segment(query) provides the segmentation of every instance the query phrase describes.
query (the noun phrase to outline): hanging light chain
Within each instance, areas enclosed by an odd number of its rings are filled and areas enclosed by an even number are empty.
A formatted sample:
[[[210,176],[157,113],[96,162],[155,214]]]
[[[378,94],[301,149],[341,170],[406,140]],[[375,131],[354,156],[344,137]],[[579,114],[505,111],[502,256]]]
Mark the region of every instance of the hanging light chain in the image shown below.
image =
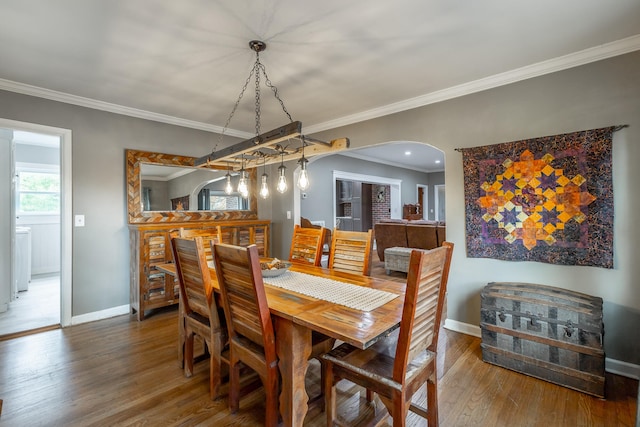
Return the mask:
[[[292,117],[286,108],[283,101],[279,96],[277,87],[272,84],[266,72],[266,70],[263,64],[259,64],[263,74],[264,74],[265,78],[265,85],[270,88],[273,92],[275,97],[279,102],[281,106],[282,109],[287,116],[290,122],[294,122],[293,121]]]
[[[255,132],[256,138],[255,143],[257,144],[259,142],[257,138],[260,134],[260,129],[261,125],[260,120],[261,119],[260,112],[261,108],[260,99],[260,68],[262,65],[259,58],[259,51],[256,51],[255,75]],[[261,68],[264,69],[264,67]]]
[[[223,128],[219,136],[218,144],[217,142],[213,148],[212,155],[216,152],[218,146],[222,144],[225,133],[229,126],[238,108],[251,79],[255,78],[255,133],[256,137],[254,141],[256,145],[260,143],[258,138],[261,130],[261,102],[260,83],[261,81],[260,72],[263,72],[265,85],[270,88],[290,122],[293,123],[293,120],[278,92],[278,88],[272,83],[267,74],[265,66],[261,63],[259,53],[266,48],[266,43],[255,40],[249,43],[251,49],[256,52],[256,61],[245,81],[243,86]],[[304,158],[304,148],[305,142],[303,138],[302,154]],[[242,160],[241,170],[244,170],[244,154]],[[285,150],[282,148],[281,157],[283,157]],[[283,158],[281,160],[281,167],[284,167]]]
[[[238,107],[252,77],[256,71],[257,67],[253,67],[251,71],[246,80],[231,112],[224,126],[219,138],[219,143],[221,143],[225,132],[229,125]]]

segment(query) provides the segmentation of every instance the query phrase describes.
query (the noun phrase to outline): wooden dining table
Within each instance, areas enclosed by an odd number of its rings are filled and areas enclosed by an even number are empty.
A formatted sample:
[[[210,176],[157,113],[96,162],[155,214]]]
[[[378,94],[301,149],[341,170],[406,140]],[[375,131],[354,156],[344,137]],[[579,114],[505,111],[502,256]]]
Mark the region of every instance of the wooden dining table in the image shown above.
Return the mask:
[[[377,278],[334,271],[329,269],[293,263],[289,270],[351,284],[386,291],[400,296],[371,311],[362,311],[274,286],[269,285],[269,277],[264,278],[267,300],[274,322],[276,337],[276,346],[282,383],[280,401],[280,412],[285,426],[302,426],[308,407],[308,396],[305,389],[305,378],[312,347],[312,332],[316,331],[359,348],[365,349],[398,327],[401,319],[402,306],[404,301],[405,284]],[[176,276],[175,263],[157,265],[158,270]],[[215,271],[211,269],[212,286],[219,292]]]

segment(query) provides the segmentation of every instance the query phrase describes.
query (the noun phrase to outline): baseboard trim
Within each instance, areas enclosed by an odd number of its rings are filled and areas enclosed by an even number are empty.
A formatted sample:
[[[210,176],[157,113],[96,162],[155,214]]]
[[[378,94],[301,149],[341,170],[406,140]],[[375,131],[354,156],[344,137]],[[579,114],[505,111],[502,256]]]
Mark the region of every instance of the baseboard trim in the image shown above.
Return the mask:
[[[130,305],[128,304],[103,310],[84,314],[77,316],[73,316],[71,320],[71,325],[76,325],[84,323],[96,321],[118,316],[130,313]]]
[[[640,365],[637,365],[630,363],[609,358],[605,358],[605,371],[614,374],[634,379],[640,380]],[[477,337],[481,337],[481,330],[479,326],[469,324],[449,319],[445,319],[444,328],[457,332]]]
[[[481,330],[479,326],[469,324],[450,319],[446,319],[444,324],[444,328],[451,330],[455,332],[458,332],[473,336],[480,338],[481,336]]]
[[[636,365],[630,363],[609,358],[605,358],[605,369],[607,372],[631,378],[638,380],[640,380],[640,365]]]

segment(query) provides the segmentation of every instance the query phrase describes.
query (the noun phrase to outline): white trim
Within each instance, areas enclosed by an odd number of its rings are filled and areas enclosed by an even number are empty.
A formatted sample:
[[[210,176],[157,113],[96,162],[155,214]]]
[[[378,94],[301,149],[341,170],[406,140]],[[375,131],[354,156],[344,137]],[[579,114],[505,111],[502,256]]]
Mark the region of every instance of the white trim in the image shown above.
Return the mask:
[[[334,170],[332,182],[334,190],[336,187],[336,180],[349,180],[375,184],[385,184],[390,186],[390,218],[397,219],[402,217],[401,198],[401,188],[402,180],[391,178],[368,175]],[[333,201],[333,228],[335,228],[336,218],[336,208],[337,204],[336,197],[336,193],[335,189],[332,193]]]
[[[632,52],[640,49],[640,34],[630,37],[534,64],[505,72],[445,89],[398,102],[311,126],[305,127],[305,132],[309,134],[340,127],[440,102],[540,76]]]
[[[5,128],[51,135],[60,137],[60,148],[61,196],[60,229],[61,236],[60,297],[60,309],[61,317],[60,322],[62,327],[69,326],[71,322],[72,294],[72,182],[72,130],[0,118],[0,128]]]
[[[0,89],[65,103],[128,116],[195,129],[217,133],[221,133],[223,129],[222,127],[201,122],[193,121],[162,114],[92,99],[61,92],[4,79],[0,79]],[[243,132],[231,129],[225,129],[225,135],[233,136],[243,138],[249,138],[255,135],[248,132]]]
[[[605,358],[605,371],[614,374],[634,379],[640,380],[640,365],[637,365],[630,363],[609,358]],[[445,320],[444,328],[453,331],[481,338],[481,328],[478,326],[465,323],[449,319]]]
[[[605,358],[605,368],[606,372],[615,374],[638,380],[640,380],[640,365],[636,365],[630,363],[609,358]]]
[[[71,325],[76,325],[95,321],[102,320],[130,313],[130,304],[114,307],[107,309],[75,316],[71,319]]]
[[[447,318],[444,324],[444,328],[457,332],[473,336],[480,338],[481,336],[481,330],[479,326],[469,324],[461,322]]]
[[[466,83],[366,111],[310,126],[305,127],[305,133],[310,134],[356,123],[424,106],[532,78],[640,50],[640,34],[580,51],[485,78]],[[221,133],[223,128],[218,126],[105,102],[3,79],[0,79],[0,89],[90,108],[174,125],[217,133]],[[253,134],[232,129],[226,129],[224,134],[242,138],[252,138]]]
[[[60,166],[57,164],[33,163],[19,162],[15,162],[16,170],[17,171],[43,172],[46,173],[60,173]]]
[[[445,184],[438,184],[433,186],[434,188],[434,220],[439,221],[443,221],[447,219],[445,218],[440,218],[440,213],[439,215],[441,201],[440,200],[440,190],[442,190],[442,193],[445,194]],[[445,201],[445,207],[446,205],[446,199]]]

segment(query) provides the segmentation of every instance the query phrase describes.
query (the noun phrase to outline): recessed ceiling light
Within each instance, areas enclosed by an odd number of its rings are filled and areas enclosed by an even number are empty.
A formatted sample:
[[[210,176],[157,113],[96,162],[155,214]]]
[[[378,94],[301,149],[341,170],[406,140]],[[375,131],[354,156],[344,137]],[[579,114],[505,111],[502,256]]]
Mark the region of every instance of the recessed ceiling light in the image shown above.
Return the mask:
[[[411,155],[411,151],[405,151],[405,153],[404,154],[408,156],[409,155]]]
[[[435,160],[436,165],[437,164],[440,164],[442,162],[439,160]]]

